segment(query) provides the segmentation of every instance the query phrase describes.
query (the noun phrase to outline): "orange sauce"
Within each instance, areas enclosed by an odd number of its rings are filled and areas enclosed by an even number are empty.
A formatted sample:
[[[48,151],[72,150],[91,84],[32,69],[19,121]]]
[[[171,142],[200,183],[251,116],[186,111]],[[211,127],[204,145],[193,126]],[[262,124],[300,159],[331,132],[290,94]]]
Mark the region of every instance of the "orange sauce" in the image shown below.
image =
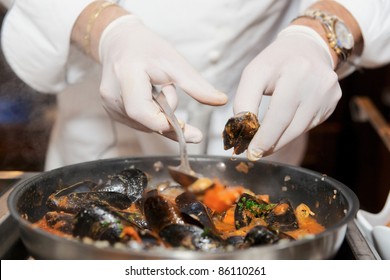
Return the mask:
[[[259,225],[268,226],[264,219],[253,217],[251,223],[246,226],[236,230],[234,215],[237,200],[244,192],[255,195],[248,189],[241,186],[226,186],[216,179],[214,185],[205,191],[203,197],[203,203],[215,213],[213,220],[216,229],[221,233],[221,237],[225,239],[231,236],[245,236],[249,230],[255,226]],[[299,228],[295,230],[284,232],[295,239],[299,239],[305,235],[310,234],[317,234],[325,230],[325,227],[318,223],[315,217],[315,213],[312,212],[308,206],[303,203],[296,207],[295,212]],[[59,230],[63,226],[62,221],[58,221],[54,226],[48,224],[44,216],[43,218],[36,222],[34,226],[38,227],[50,233],[67,238],[71,238],[72,234],[66,234]],[[133,227],[124,227],[121,236],[127,235],[141,244],[142,241],[139,235]],[[276,206],[274,209],[275,214],[278,215],[284,214],[288,208],[287,202]],[[125,210],[132,213],[140,212],[135,203]],[[255,196],[263,201],[270,203],[269,195],[265,194]],[[66,203],[66,197],[60,203]]]
[[[65,233],[59,230],[59,229],[62,225],[62,222],[60,221],[58,222],[53,226],[48,225],[46,220],[44,216],[43,218],[42,218],[33,224],[33,225],[46,231],[53,234],[63,237],[72,237],[72,235]]]

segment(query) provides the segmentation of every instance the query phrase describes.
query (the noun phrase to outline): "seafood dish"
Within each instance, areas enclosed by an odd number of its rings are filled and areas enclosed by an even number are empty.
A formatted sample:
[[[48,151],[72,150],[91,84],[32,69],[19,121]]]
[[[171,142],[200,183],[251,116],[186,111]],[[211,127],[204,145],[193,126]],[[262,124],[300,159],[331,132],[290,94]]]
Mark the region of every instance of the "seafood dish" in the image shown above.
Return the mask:
[[[136,168],[127,168],[96,182],[87,179],[68,186],[58,186],[57,190],[49,196],[45,203],[49,210],[33,226],[64,238],[77,239],[83,242],[104,242],[117,248],[149,250],[153,248],[159,248],[216,252],[246,249],[250,247],[260,246],[309,238],[324,231],[325,227],[316,221],[316,214],[306,204],[293,205],[287,197],[282,197],[277,201],[270,201],[269,194],[255,194],[248,188],[223,184],[218,178],[200,178],[188,187],[184,187],[170,180],[150,184],[150,174]]]

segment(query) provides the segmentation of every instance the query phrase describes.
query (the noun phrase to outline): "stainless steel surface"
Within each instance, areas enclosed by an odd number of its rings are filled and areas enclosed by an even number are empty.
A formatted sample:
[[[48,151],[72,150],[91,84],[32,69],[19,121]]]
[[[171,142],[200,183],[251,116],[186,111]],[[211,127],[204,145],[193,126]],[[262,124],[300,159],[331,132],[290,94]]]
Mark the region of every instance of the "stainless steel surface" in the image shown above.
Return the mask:
[[[156,90],[153,86],[153,100],[157,103],[171,125],[174,129],[179,143],[180,155],[180,164],[177,166],[168,166],[172,178],[177,182],[183,186],[188,186],[197,180],[198,175],[196,173],[191,167],[188,158],[187,147],[183,132],[181,127],[173,111],[169,105],[162,91],[158,92]]]
[[[381,258],[375,248],[368,241],[363,235],[356,223],[355,219],[348,224],[348,229],[346,234],[346,238],[349,244],[349,246],[356,259],[361,260],[380,260]]]
[[[109,247],[102,248],[92,244],[83,243],[77,240],[70,240],[53,235],[32,226],[32,222],[38,220],[47,210],[44,204],[48,195],[57,189],[59,185],[67,185],[87,178],[98,180],[130,166],[134,166],[149,173],[152,185],[170,178],[166,168],[158,171],[154,169],[155,162],[162,162],[166,166],[174,164],[179,159],[170,157],[137,158],[102,160],[70,166],[42,173],[38,176],[20,182],[11,194],[8,201],[10,211],[20,227],[22,240],[34,258],[43,259],[330,259],[334,257],[344,241],[348,223],[354,219],[359,206],[358,200],[351,190],[336,180],[315,172],[301,168],[262,161],[254,163],[248,174],[243,174],[235,169],[241,160],[232,161],[228,158],[222,157],[190,157],[192,165],[203,174],[212,177],[222,177],[231,185],[240,184],[250,188],[257,193],[268,193],[272,200],[284,196],[289,198],[294,205],[303,202],[315,210],[317,219],[327,228],[324,232],[310,239],[299,240],[289,243],[284,243],[222,253],[200,252],[162,249],[148,251],[124,249]],[[227,169],[223,171],[218,167],[221,162],[225,163]]]

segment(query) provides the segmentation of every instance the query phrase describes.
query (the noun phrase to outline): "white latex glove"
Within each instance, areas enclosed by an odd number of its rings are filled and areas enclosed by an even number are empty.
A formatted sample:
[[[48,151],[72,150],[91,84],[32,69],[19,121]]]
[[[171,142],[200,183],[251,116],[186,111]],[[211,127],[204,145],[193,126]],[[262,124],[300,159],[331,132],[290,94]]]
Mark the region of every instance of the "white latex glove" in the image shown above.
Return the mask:
[[[275,152],[301,134],[316,126],[328,118],[334,110],[341,96],[341,89],[338,82],[338,77],[333,68],[333,62],[328,46],[318,33],[308,27],[300,26],[290,26],[281,32],[273,43],[263,51],[247,66],[242,75],[234,102],[234,114],[245,111],[257,113],[263,94],[272,95],[270,102],[260,127],[248,147],[247,156],[249,160],[257,160],[263,156]]]
[[[101,94],[105,108],[114,119],[139,130],[150,132],[154,131],[172,139],[177,138],[167,120],[153,100],[151,90],[153,85],[160,85],[170,106],[175,110],[177,103],[177,97],[174,84],[181,87],[184,91],[199,102],[210,105],[224,105],[227,101],[227,96],[213,88],[206,80],[202,78],[178,52],[164,40],[150,30],[134,15],[127,15],[116,19],[106,27],[101,36],[99,47],[99,55],[103,70],[100,88]],[[187,142],[196,143],[202,141],[202,134],[200,130],[185,123],[184,134]]]

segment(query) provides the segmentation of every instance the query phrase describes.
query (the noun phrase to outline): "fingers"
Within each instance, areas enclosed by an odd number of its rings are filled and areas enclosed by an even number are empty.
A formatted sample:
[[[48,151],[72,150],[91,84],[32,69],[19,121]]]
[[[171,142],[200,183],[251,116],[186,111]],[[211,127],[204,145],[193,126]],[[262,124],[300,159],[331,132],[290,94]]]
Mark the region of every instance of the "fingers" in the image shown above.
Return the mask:
[[[170,67],[167,70],[168,74],[171,78],[174,83],[185,91],[189,95],[201,103],[214,106],[218,106],[226,104],[228,100],[228,98],[226,94],[217,90],[198,73],[190,64],[185,61],[180,56],[176,60],[182,62],[174,66]]]
[[[266,113],[260,128],[252,140],[248,147],[247,154],[248,159],[253,160],[257,160],[264,156],[277,151],[299,136],[326,120],[333,112],[341,95],[341,90],[338,83],[334,83],[328,88],[324,85],[321,86],[303,87],[298,83],[290,83],[281,78],[276,87],[271,100],[268,111]],[[303,95],[303,99],[298,98],[300,92],[307,92],[307,95]],[[299,80],[296,76],[289,81]]]
[[[164,94],[169,105],[172,109],[173,110],[175,110],[177,106],[178,102],[177,94],[175,86],[172,84],[161,85],[161,90]]]
[[[249,111],[253,113],[258,114],[259,107],[262,99],[263,93],[270,90],[266,85],[269,84],[271,73],[270,69],[262,66],[257,65],[257,60],[260,58],[258,57],[248,65],[243,72],[234,100],[233,107],[233,111],[235,115],[241,112]]]
[[[273,147],[272,145],[272,150],[267,151],[263,154],[266,155],[271,152],[275,152],[277,151],[286,145],[299,136],[320,123],[321,121],[318,114],[317,114],[310,108],[303,108],[305,106],[299,107],[295,114],[291,122],[281,135],[279,139]],[[252,160],[256,160],[253,155],[251,155]]]
[[[317,126],[323,122],[332,114],[336,107],[338,101],[341,96],[341,90],[337,82],[330,90],[326,92],[329,97],[328,99],[334,98],[335,100],[328,105],[324,104],[324,107],[313,106],[316,101],[312,100],[308,97],[306,102],[300,104],[290,124],[281,136],[272,151],[275,152],[282,148],[300,135],[304,133]],[[318,98],[319,94],[318,95],[314,94],[311,98]]]
[[[203,137],[201,131],[197,128],[183,122],[184,121],[178,120],[180,124],[183,128],[184,137],[186,142],[189,143],[199,143],[202,139]],[[177,105],[177,98],[176,89],[174,85],[172,84],[167,84],[169,85],[165,85],[161,86],[161,90],[162,90],[170,107],[171,107],[174,111]],[[178,137],[177,137],[176,133],[172,127],[171,126],[169,131],[165,131],[161,134],[170,139],[177,141]]]
[[[300,92],[300,83],[291,82],[298,77],[292,77],[292,75],[281,75],[278,80],[266,113],[259,129],[253,138],[249,146],[248,145],[247,156],[249,160],[257,160],[262,157],[265,153],[273,151],[276,144],[290,125],[294,118],[300,104],[300,100],[295,93]]]
[[[122,72],[118,73],[118,77],[122,94],[123,103],[128,117],[137,122],[142,124],[151,130],[156,131],[161,133],[170,129],[170,125],[165,116],[160,109],[155,103],[152,98],[151,90],[152,90],[149,77],[145,72],[139,71],[132,71],[126,75]],[[172,94],[170,94],[171,103],[172,101]]]
[[[168,137],[175,138],[171,132],[172,128],[157,104],[152,100],[152,85],[163,85],[162,87],[170,108],[175,109],[177,105],[177,97],[175,88],[172,84],[179,86],[189,95],[201,103],[215,106],[227,103],[227,96],[214,88],[167,42],[140,23],[129,17],[122,17],[122,20],[118,20],[106,28],[101,38],[99,51],[103,68],[103,74],[101,86],[101,91],[106,110],[118,120],[132,127],[144,130],[155,131]],[[186,125],[184,131],[186,140],[192,142],[200,142],[203,136],[198,129]]]
[[[199,143],[201,142],[203,137],[202,133],[199,129],[188,124],[184,124],[183,133],[184,133],[184,137],[187,143]],[[162,135],[170,139],[177,141],[177,136],[174,130],[172,128],[172,130],[165,132],[162,133]],[[180,119],[179,122],[181,122]]]

